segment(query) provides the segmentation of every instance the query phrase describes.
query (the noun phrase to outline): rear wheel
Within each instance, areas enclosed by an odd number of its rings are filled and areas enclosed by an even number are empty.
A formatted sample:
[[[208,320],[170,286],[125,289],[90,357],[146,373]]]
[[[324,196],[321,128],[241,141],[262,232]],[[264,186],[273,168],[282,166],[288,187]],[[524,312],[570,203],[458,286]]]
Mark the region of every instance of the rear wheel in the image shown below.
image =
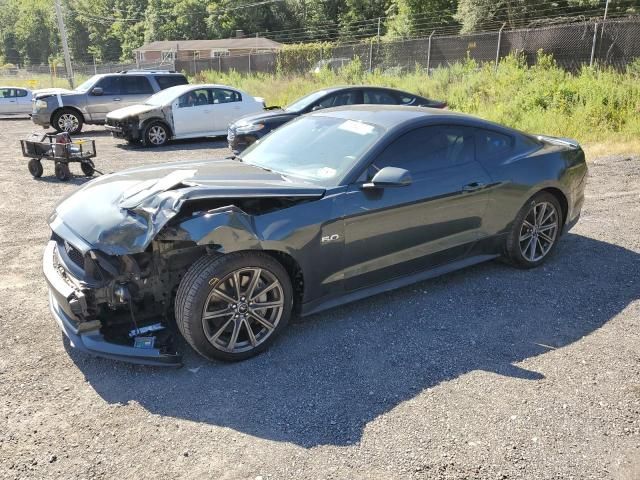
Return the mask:
[[[28,163],[28,167],[29,171],[34,178],[39,178],[42,176],[43,172],[43,167],[41,161],[38,159],[32,158]]]
[[[242,252],[214,257],[204,257],[193,264],[181,282],[176,296],[175,307],[177,324],[183,336],[196,351],[206,358],[233,361],[246,359],[266,349],[287,324],[291,313],[293,300],[291,283],[287,273],[281,264],[268,255],[258,252]]]
[[[55,165],[55,175],[58,179],[62,181],[66,181],[69,180],[70,176],[71,176],[68,164],[61,162],[56,162]]]
[[[507,240],[506,248],[508,257],[513,264],[522,268],[533,268],[543,263],[550,255],[557,245],[563,223],[562,210],[556,197],[546,192],[540,192],[532,197],[521,209],[515,219]]]
[[[72,135],[79,133],[82,129],[83,123],[83,119],[81,114],[74,110],[69,108],[64,108],[55,113],[52,122],[52,127],[58,132],[67,132]]]
[[[157,147],[166,144],[169,138],[169,131],[167,126],[162,122],[156,121],[158,122],[152,122],[145,127],[142,138],[143,145],[147,147]]]

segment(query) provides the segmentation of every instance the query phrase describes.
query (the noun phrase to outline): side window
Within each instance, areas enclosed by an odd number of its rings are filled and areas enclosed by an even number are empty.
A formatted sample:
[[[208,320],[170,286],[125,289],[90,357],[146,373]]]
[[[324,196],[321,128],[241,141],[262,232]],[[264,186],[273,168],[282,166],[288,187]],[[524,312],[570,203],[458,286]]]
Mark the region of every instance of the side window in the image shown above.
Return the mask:
[[[467,163],[474,160],[475,152],[473,131],[468,127],[452,125],[443,125],[417,128],[403,135],[386,148],[384,152],[374,161],[375,167],[379,169],[389,166],[403,168],[414,174]]]
[[[225,103],[240,102],[242,101],[242,97],[240,93],[236,91],[227,89],[222,89],[216,88],[212,90],[214,104]]]
[[[366,104],[378,104],[395,105],[399,103],[394,96],[388,92],[383,90],[371,89],[371,90],[365,88],[363,102]]]
[[[0,98],[11,98],[15,97],[15,93],[13,89],[0,89]]]
[[[122,90],[122,94],[153,94],[153,90],[149,81],[146,77],[138,75],[134,75],[132,76],[123,76],[121,79],[123,87]]]
[[[397,99],[397,103],[403,105],[414,105],[416,102],[416,97],[402,93],[397,92],[394,92]]]
[[[185,108],[196,107],[206,105],[213,103],[210,97],[210,91],[207,89],[196,89],[188,92],[179,97],[179,108]]]
[[[477,158],[481,163],[489,165],[494,165],[499,163],[514,153],[514,141],[511,136],[488,130],[478,129],[476,133],[476,152]]]
[[[103,95],[121,95],[121,83],[120,81],[121,77],[113,76],[109,76],[101,79],[95,86],[103,89]]]
[[[26,90],[18,89],[16,89],[16,96],[19,97],[26,97],[28,93]]]
[[[154,77],[158,84],[161,90],[174,86],[179,85],[187,84],[188,82],[184,76],[180,75],[168,75],[160,76],[162,75]]]
[[[330,95],[315,104],[313,108],[328,108],[347,105],[351,105],[359,103],[359,91],[355,90],[351,90],[353,91],[344,92]]]

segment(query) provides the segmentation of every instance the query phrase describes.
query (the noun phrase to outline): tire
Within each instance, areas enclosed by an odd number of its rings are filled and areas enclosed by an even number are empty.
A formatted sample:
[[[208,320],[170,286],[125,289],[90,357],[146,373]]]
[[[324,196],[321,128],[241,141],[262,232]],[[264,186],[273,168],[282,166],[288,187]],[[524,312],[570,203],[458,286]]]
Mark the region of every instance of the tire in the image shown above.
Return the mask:
[[[64,181],[68,181],[71,176],[68,164],[60,162],[56,162],[55,165],[55,175],[59,180]]]
[[[58,132],[67,132],[71,135],[73,135],[81,132],[83,126],[84,120],[81,114],[75,110],[70,108],[62,108],[55,113],[52,119],[51,126]]]
[[[509,232],[506,243],[506,257],[514,266],[527,269],[539,266],[549,258],[557,246],[563,225],[563,215],[561,207],[556,197],[547,192],[540,192],[528,200],[518,213]]]
[[[210,360],[239,361],[249,358],[265,350],[286,326],[291,315],[293,302],[293,293],[290,278],[282,265],[267,254],[256,252],[239,252],[226,255],[202,257],[191,266],[180,283],[175,300],[176,323],[184,338],[197,353]],[[239,279],[240,295],[236,294],[234,277]],[[254,308],[261,303],[270,306],[262,309]],[[213,318],[204,319],[205,311]]]
[[[166,124],[160,121],[152,121],[144,129],[142,137],[142,142],[145,147],[157,147],[165,145],[169,139],[169,129]]]
[[[39,178],[42,176],[43,172],[43,167],[41,161],[38,159],[32,158],[28,163],[28,167],[29,171],[34,178]]]
[[[85,162],[81,162],[81,169],[84,175],[88,177],[90,177],[94,175],[95,171],[95,167],[92,161],[90,160],[89,160]]]

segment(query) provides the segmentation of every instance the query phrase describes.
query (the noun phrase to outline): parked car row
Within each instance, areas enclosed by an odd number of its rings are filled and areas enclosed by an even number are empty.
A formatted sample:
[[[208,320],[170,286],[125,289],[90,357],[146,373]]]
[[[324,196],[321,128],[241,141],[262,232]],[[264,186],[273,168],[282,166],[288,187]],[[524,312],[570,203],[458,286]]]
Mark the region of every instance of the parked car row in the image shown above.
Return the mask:
[[[181,73],[162,71],[141,71],[135,70],[116,73],[95,75],[71,91],[44,92],[34,96],[32,104],[32,112],[31,117],[34,123],[45,128],[52,126],[58,132],[64,131],[73,135],[80,132],[84,124],[104,124],[106,117],[108,113],[120,108],[144,102],[149,96],[164,89],[177,85],[187,84],[188,80]]]
[[[44,127],[75,134],[80,132],[84,124],[105,124],[115,137],[134,143],[141,142],[144,146],[153,147],[161,146],[171,140],[226,135],[230,148],[237,153],[263,137],[274,129],[299,116],[319,109],[362,104],[395,105],[446,108],[446,103],[390,88],[370,86],[352,86],[325,88],[300,98],[284,108],[276,107],[267,108],[263,99],[231,86],[212,84],[190,85],[184,75],[175,72],[157,71],[126,71],[112,74],[95,75],[74,90],[41,92],[33,98],[32,117],[33,122]]]

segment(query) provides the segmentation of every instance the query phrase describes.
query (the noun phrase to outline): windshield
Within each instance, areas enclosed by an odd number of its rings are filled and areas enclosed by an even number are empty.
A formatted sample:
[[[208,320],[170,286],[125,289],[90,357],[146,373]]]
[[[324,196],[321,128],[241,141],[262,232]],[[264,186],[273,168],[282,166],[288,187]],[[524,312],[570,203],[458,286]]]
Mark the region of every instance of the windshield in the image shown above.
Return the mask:
[[[175,88],[171,87],[167,89],[162,90],[148,98],[144,103],[147,105],[157,106],[161,106],[171,102],[176,98],[176,93]],[[179,90],[182,91],[181,87]]]
[[[312,103],[316,101],[329,92],[326,90],[321,90],[307,95],[299,99],[293,103],[287,106],[284,110],[290,112],[297,112],[302,110],[309,106]]]
[[[94,75],[74,89],[77,91],[81,92],[85,92],[92,88],[92,87],[101,77],[98,75]]]
[[[244,162],[289,176],[296,177],[326,186],[337,186],[342,178],[382,136],[384,131],[381,127],[363,122],[327,116],[314,115],[300,118],[274,131],[244,151],[240,157]]]

